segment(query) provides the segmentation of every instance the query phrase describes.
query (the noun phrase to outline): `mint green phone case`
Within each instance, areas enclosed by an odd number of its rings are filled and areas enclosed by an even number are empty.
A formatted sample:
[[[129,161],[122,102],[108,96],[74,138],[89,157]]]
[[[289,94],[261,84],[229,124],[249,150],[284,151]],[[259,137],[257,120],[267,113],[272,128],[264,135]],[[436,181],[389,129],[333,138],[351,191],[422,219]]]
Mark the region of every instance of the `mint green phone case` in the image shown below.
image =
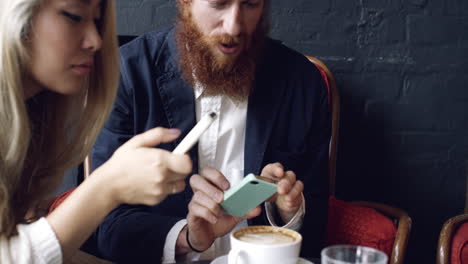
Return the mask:
[[[221,206],[226,213],[234,216],[241,217],[247,214],[251,210],[257,206],[276,193],[277,189],[277,185],[257,178],[254,174],[249,174],[238,184],[230,189],[224,193],[224,200],[221,204]]]

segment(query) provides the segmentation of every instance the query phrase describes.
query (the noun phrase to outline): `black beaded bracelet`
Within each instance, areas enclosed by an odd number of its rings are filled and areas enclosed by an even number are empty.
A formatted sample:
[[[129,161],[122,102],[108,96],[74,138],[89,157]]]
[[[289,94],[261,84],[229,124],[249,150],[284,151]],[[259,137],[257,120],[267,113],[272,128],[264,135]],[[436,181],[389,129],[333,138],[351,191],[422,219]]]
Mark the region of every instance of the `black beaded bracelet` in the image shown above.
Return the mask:
[[[198,250],[193,247],[190,242],[189,237],[189,230],[187,226],[186,233],[186,239],[187,243],[191,250],[198,253],[202,253],[203,251]]]

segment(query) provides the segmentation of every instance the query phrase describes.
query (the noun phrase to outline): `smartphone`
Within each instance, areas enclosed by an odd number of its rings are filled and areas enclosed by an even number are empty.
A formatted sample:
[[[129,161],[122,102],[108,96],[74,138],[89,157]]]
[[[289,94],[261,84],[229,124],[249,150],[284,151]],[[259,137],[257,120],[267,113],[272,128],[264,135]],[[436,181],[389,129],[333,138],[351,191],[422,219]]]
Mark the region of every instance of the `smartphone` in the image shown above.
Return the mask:
[[[277,192],[277,185],[260,178],[264,178],[253,174],[248,174],[241,182],[224,193],[224,201],[220,204],[226,214],[240,217],[244,216],[251,210],[269,198]]]

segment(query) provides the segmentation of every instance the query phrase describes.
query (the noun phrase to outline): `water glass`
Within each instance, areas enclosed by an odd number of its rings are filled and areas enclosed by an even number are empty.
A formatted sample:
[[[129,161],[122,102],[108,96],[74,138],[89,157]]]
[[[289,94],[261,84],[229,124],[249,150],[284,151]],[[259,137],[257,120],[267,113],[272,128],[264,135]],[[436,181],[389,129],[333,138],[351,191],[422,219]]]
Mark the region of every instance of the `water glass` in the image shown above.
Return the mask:
[[[387,264],[388,259],[387,255],[383,252],[369,247],[349,245],[337,245],[333,246],[327,247],[321,251],[321,264]]]

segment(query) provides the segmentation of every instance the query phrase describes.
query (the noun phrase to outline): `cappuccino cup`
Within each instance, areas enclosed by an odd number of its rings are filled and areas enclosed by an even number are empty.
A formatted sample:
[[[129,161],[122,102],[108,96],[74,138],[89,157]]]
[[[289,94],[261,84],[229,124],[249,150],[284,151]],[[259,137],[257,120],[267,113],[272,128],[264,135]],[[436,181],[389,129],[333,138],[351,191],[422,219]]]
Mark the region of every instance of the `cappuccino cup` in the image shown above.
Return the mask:
[[[228,264],[259,264],[263,263],[274,264],[295,264],[299,261],[299,256],[302,239],[302,237],[298,232],[285,228],[269,226],[249,226],[237,230],[230,235],[231,249],[228,256]]]

